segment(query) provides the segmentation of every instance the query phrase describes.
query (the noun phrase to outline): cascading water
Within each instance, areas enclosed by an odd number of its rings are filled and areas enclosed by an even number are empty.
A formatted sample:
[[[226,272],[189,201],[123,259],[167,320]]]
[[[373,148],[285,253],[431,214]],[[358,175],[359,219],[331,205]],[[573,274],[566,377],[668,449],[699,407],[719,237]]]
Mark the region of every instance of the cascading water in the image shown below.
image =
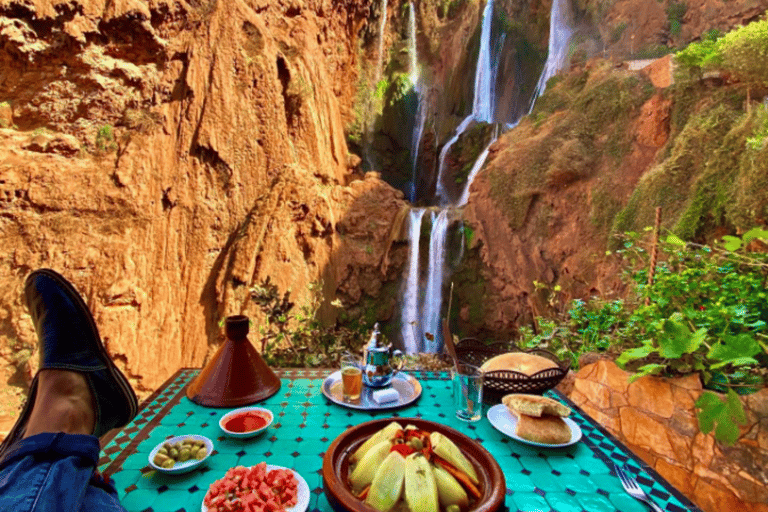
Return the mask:
[[[409,239],[410,245],[407,278],[401,315],[404,350],[408,353],[419,352],[421,335],[419,293],[419,247],[422,219],[426,211],[424,208],[410,210],[408,219]]]
[[[481,28],[481,36],[474,85],[474,95],[472,112],[458,126],[453,135],[443,147],[440,152],[438,162],[438,174],[436,188],[436,195],[441,206],[449,206],[451,202],[443,184],[443,174],[445,167],[445,159],[450,149],[457,140],[470,126],[474,122],[493,122],[495,109],[495,86],[498,68],[491,65],[491,29],[493,14],[493,0],[489,0],[484,10]]]
[[[418,82],[419,75],[418,66],[418,60],[416,44],[416,28],[415,9],[412,1],[409,4],[408,29],[408,43],[409,65],[409,75],[411,82],[415,86]]]
[[[448,225],[448,209],[443,209],[437,214],[432,212],[432,226],[430,238],[429,259],[429,270],[426,288],[426,294],[422,308],[423,314],[423,320],[422,324],[424,336],[423,343],[421,350],[425,352],[435,353],[440,351],[442,347],[441,313],[443,280],[445,265],[445,249]]]
[[[409,77],[417,97],[417,105],[411,149],[412,161],[412,176],[409,196],[411,202],[415,202],[417,195],[418,169],[418,154],[426,118],[426,112],[422,95],[418,65],[418,56],[416,42],[416,24],[415,9],[412,1],[409,5],[408,31]]]
[[[387,19],[388,15],[387,10],[387,0],[381,0],[380,7],[381,19],[380,17],[379,33],[377,53],[377,61],[375,77],[375,83],[378,83],[381,78],[381,75],[383,63],[383,57],[384,39]]]
[[[504,128],[509,129],[517,125],[517,120],[507,124],[506,119],[496,120],[495,89],[499,64],[491,60],[491,24],[493,16],[493,0],[488,0],[483,13],[479,53],[475,75],[474,92],[472,111],[459,125],[451,137],[442,148],[438,156],[438,172],[435,199],[442,208],[439,213],[433,212],[431,216],[432,226],[430,238],[429,266],[424,300],[421,306],[421,326],[412,323],[419,313],[415,304],[419,292],[411,288],[418,285],[419,269],[412,266],[418,264],[418,233],[411,229],[411,256],[408,269],[408,281],[405,294],[403,318],[403,329],[404,349],[408,352],[440,352],[443,345],[441,324],[442,294],[445,271],[445,258],[450,209],[465,205],[468,200],[470,185],[486,160],[490,146],[499,137],[500,123],[505,123]],[[490,142],[479,155],[470,172],[458,200],[452,201],[443,184],[446,159],[450,149],[464,132],[476,122],[496,123]],[[573,19],[568,0],[554,0],[552,6],[547,59],[531,102],[531,109],[536,99],[544,90],[547,80],[560,70],[566,62],[568,46],[573,33],[572,25]],[[420,99],[420,106],[417,119],[414,155],[417,151],[423,125]],[[410,214],[418,216],[419,232],[424,210],[419,208]],[[414,168],[417,160],[414,156]]]
[[[545,90],[547,81],[561,69],[565,63],[568,56],[569,43],[573,35],[573,15],[569,0],[553,0],[550,16],[550,28],[548,47],[548,55],[544,67],[537,84],[534,94],[531,100],[530,110],[532,110],[536,100]]]

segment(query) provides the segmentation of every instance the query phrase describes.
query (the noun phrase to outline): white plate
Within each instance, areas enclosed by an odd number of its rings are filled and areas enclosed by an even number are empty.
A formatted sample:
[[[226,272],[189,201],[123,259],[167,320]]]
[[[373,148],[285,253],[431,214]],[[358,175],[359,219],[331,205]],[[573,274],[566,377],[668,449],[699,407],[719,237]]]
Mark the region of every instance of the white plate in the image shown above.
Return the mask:
[[[504,404],[497,404],[489,409],[487,413],[487,417],[491,424],[498,430],[504,434],[522,443],[539,447],[550,448],[560,448],[570,446],[581,440],[582,432],[580,428],[574,421],[567,417],[563,419],[571,431],[571,438],[567,443],[559,444],[547,444],[530,441],[519,437],[515,434],[517,423],[517,418],[507,408]]]
[[[149,464],[154,469],[165,474],[179,474],[189,472],[205,464],[210,456],[214,448],[213,442],[205,436],[197,435],[182,435],[167,439],[158,444],[149,454]],[[173,444],[187,439],[190,439],[205,442],[207,451],[206,457],[201,460],[194,459],[183,462],[177,462],[173,468],[168,469],[159,467],[153,462],[154,458],[162,446],[166,443]]]
[[[253,407],[249,406],[233,410],[225,414],[220,418],[219,422],[220,430],[228,436],[233,438],[246,439],[256,436],[266,431],[273,422],[274,420],[274,414],[268,409],[260,407]],[[261,428],[254,431],[246,432],[233,432],[226,429],[223,425],[231,418],[246,411],[255,411],[260,412],[269,417],[267,424]]]
[[[310,499],[310,490],[307,483],[299,473],[291,469],[280,466],[276,466],[267,464],[266,468],[268,472],[274,469],[287,469],[293,473],[297,481],[297,504],[286,509],[287,512],[304,512],[308,507]],[[210,489],[208,490],[200,507],[202,512],[209,512],[204,502]]]

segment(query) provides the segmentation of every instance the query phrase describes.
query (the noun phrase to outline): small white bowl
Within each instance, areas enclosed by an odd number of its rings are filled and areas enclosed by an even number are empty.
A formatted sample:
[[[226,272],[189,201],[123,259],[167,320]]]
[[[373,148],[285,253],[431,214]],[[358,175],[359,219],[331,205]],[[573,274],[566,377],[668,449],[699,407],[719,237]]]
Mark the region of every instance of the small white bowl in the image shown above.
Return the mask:
[[[149,455],[149,464],[154,469],[165,474],[179,474],[191,471],[207,463],[208,458],[210,457],[214,448],[213,442],[205,436],[197,435],[180,435],[165,440],[156,446]],[[154,458],[165,443],[174,444],[188,439],[205,442],[207,454],[203,459],[193,459],[182,462],[176,462],[173,468],[162,468],[154,463]]]
[[[274,415],[270,410],[259,407],[244,407],[229,412],[222,416],[219,422],[220,429],[228,436],[235,438],[244,439],[254,437],[264,432],[274,421]],[[267,418],[267,424],[261,428],[253,431],[245,432],[235,432],[228,430],[224,427],[224,424],[233,417],[247,411],[257,411],[263,413]]]

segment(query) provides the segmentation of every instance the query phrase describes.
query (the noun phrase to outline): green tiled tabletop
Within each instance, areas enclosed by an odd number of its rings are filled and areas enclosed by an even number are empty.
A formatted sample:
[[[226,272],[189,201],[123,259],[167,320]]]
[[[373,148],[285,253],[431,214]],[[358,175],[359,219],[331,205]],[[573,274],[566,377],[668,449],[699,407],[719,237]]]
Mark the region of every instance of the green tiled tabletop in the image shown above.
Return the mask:
[[[229,468],[238,465],[250,466],[262,461],[295,469],[307,482],[312,492],[308,511],[330,512],[331,508],[323,495],[321,472],[323,454],[333,440],[347,428],[372,419],[391,416],[422,418],[450,426],[482,444],[497,460],[505,475],[507,487],[505,505],[510,512],[647,512],[649,508],[625,494],[613,469],[613,463],[625,464],[660,507],[670,512],[699,511],[694,505],[571,402],[558,393],[550,391],[548,395],[562,401],[575,410],[571,418],[579,424],[583,433],[582,441],[568,448],[542,449],[522,444],[497,431],[485,418],[474,424],[463,423],[453,416],[450,379],[446,372],[412,372],[422,385],[422,396],[414,404],[398,410],[373,413],[346,409],[327,400],[321,393],[321,385],[329,372],[321,370],[278,370],[282,385],[277,394],[257,404],[274,412],[275,420],[266,433],[249,440],[235,440],[223,436],[217,424],[221,416],[232,409],[216,409],[199,406],[186,398],[184,388],[197,374],[197,369],[181,369],[143,403],[136,418],[120,432],[104,441],[104,454],[99,463],[99,470],[113,478],[122,503],[129,512],[198,512],[209,485],[224,475]],[[215,446],[207,467],[182,475],[161,475],[148,466],[148,455],[154,446],[169,437],[183,434],[201,434],[212,440]]]

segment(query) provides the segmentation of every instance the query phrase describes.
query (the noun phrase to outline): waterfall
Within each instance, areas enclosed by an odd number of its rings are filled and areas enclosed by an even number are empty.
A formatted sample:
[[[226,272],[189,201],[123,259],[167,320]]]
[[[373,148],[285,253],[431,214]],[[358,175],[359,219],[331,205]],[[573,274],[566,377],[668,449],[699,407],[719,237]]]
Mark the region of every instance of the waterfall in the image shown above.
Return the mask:
[[[442,344],[441,314],[443,281],[445,262],[445,249],[448,224],[448,209],[442,209],[437,215],[432,211],[432,226],[430,238],[428,275],[424,302],[422,308],[422,321],[424,336],[421,351],[433,353],[440,352]],[[427,338],[426,333],[430,333],[433,337],[432,341]]]
[[[424,209],[417,209],[411,212],[411,246],[406,291],[402,316],[404,348],[408,352],[439,352],[443,347],[441,314],[443,297],[442,293],[446,270],[446,247],[450,209],[463,206],[468,202],[470,185],[484,164],[489,152],[490,145],[498,138],[501,126],[496,124],[490,142],[479,155],[471,170],[458,200],[452,200],[443,184],[447,155],[460,136],[475,122],[494,123],[505,123],[503,129],[510,129],[517,125],[518,119],[509,124],[506,119],[496,119],[496,88],[499,58],[492,62],[491,24],[493,16],[493,0],[488,0],[483,12],[479,50],[475,76],[472,112],[461,122],[440,151],[438,157],[438,171],[435,199],[440,209],[431,213],[432,226],[429,247],[429,263],[425,296],[419,312],[417,308],[419,272],[418,266],[419,236]],[[547,80],[561,69],[567,60],[568,45],[573,34],[573,17],[568,0],[553,0],[550,22],[550,30],[547,59],[531,101],[531,110],[536,99],[545,89]],[[413,181],[415,189],[418,146],[424,125],[422,100],[420,95],[413,146]],[[418,79],[412,79],[418,93]],[[416,64],[411,63],[409,69],[412,74]],[[503,47],[502,34],[497,48]],[[411,322],[418,322],[420,312],[421,327]],[[433,335],[435,339],[429,340],[426,333]],[[411,201],[415,196],[415,191],[411,191]]]
[[[495,110],[495,87],[497,66],[491,66],[491,29],[493,14],[493,0],[488,0],[484,10],[481,28],[481,37],[477,63],[475,72],[474,93],[472,112],[460,124],[456,129],[453,135],[443,147],[440,152],[438,162],[438,172],[436,190],[436,195],[441,206],[449,205],[450,201],[443,185],[443,172],[445,165],[445,159],[451,147],[473,122],[493,122]],[[465,187],[470,187],[468,182]]]
[[[427,211],[424,209],[414,209],[409,212],[409,254],[407,279],[404,292],[403,307],[401,314],[401,333],[403,338],[405,353],[412,353],[420,351],[421,327],[420,323],[419,292],[419,255],[420,235],[423,215]]]
[[[374,87],[376,87],[381,77],[383,62],[383,53],[386,24],[388,14],[387,11],[387,0],[381,0],[380,7],[380,14],[381,16],[379,28],[379,33],[377,53],[377,62]]]
[[[475,88],[472,115],[476,120],[486,122],[492,122],[494,113],[494,96],[495,82],[494,77],[491,71],[491,58],[490,54],[491,42],[491,27],[493,15],[493,0],[488,0],[483,15],[481,30],[481,37],[478,58],[475,76]]]
[[[408,29],[408,43],[409,65],[409,76],[412,83],[416,86],[419,76],[416,41],[416,30],[415,9],[412,1],[409,4]]]
[[[548,51],[548,56],[541,74],[531,101],[529,112],[532,110],[536,100],[545,90],[547,81],[561,69],[565,63],[568,56],[568,51],[570,40],[573,34],[573,15],[570,4],[570,0],[553,0],[550,16]]]
[[[415,129],[412,138],[411,150],[412,160],[412,175],[410,193],[410,201],[415,203],[417,195],[418,171],[418,154],[426,118],[426,111],[419,80],[418,57],[416,42],[416,28],[415,9],[412,1],[409,5],[408,32],[409,76],[417,98],[417,106],[414,125]]]

